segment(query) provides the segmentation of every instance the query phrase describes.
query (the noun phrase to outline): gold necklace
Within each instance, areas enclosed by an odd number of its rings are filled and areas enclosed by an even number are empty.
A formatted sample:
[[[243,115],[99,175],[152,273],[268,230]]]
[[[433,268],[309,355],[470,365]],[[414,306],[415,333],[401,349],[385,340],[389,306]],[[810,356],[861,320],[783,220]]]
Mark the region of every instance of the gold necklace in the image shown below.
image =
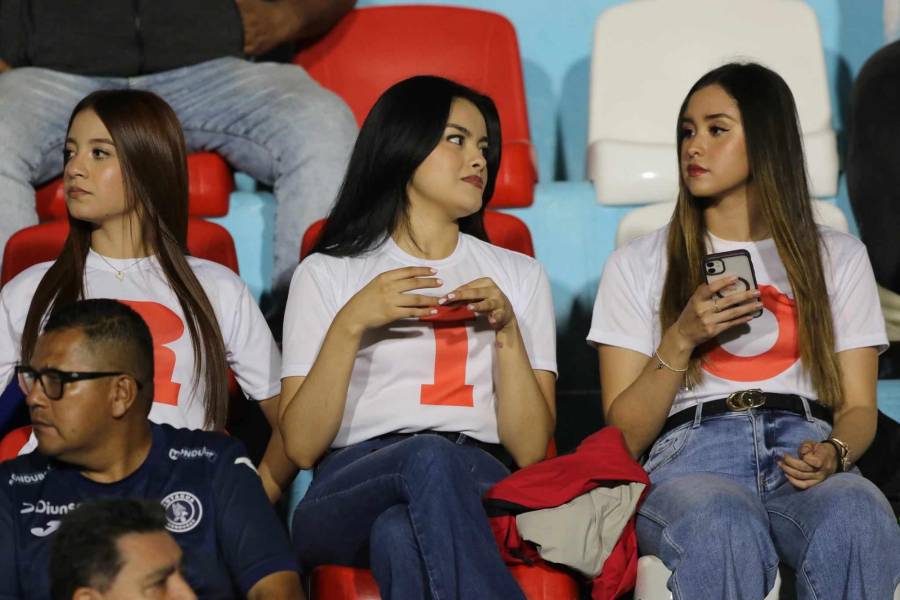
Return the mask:
[[[102,254],[96,253],[107,265],[115,271],[115,276],[119,281],[123,281],[125,277],[125,272],[131,269],[139,264],[149,257],[142,257],[138,259],[134,262],[123,269],[118,269],[105,257]]]

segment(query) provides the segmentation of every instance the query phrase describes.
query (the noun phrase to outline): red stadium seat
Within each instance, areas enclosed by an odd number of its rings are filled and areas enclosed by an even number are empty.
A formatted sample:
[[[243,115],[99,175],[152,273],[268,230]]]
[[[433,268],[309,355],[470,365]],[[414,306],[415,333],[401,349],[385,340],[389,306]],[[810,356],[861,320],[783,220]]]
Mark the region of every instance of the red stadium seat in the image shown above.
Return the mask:
[[[515,216],[497,211],[487,210],[485,214],[485,228],[491,242],[496,245],[534,257],[534,249],[531,234],[524,222]],[[325,223],[324,219],[313,223],[304,233],[301,244],[301,260],[307,256],[315,244]]]
[[[529,206],[533,201],[534,186],[537,179],[533,149],[530,138],[521,63],[515,29],[504,16],[481,10],[441,6],[386,6],[357,9],[346,16],[327,34],[301,50],[293,61],[305,68],[315,80],[344,98],[360,124],[379,96],[392,84],[414,75],[427,74],[443,76],[460,82],[492,97],[498,107],[503,135],[502,160],[491,205],[498,208]]]
[[[207,152],[202,152],[189,155],[187,160],[189,181],[189,209],[191,217],[219,217],[227,214],[229,206],[229,197],[234,187],[233,178],[229,167],[219,155]],[[67,214],[63,190],[62,179],[58,178],[36,190],[36,208],[40,222],[66,219]]]
[[[376,582],[368,569],[329,565],[316,568],[311,573],[309,585],[311,600],[382,600]],[[528,600],[578,600],[580,596],[578,583],[566,573],[544,565],[510,567],[510,572],[519,584]]]
[[[0,462],[15,458],[28,441],[32,430],[31,426],[22,426],[11,431],[4,436],[0,442]]]
[[[44,223],[23,229],[14,234],[7,242],[0,274],[0,286],[4,285],[17,274],[32,265],[57,258],[68,233],[69,225],[67,220]],[[219,263],[230,268],[237,273],[238,269],[237,256],[233,240],[227,230],[220,225],[196,218],[191,218],[188,227],[188,248],[192,255]]]

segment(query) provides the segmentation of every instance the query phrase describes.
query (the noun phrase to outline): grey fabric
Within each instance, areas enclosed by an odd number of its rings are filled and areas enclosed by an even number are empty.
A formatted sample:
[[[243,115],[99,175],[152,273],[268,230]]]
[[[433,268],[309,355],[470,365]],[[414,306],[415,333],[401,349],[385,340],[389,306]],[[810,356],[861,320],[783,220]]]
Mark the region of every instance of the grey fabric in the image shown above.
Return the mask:
[[[900,296],[885,287],[879,286],[878,291],[885,320],[888,339],[893,342],[900,341]]]
[[[638,501],[644,489],[644,484],[635,482],[615,487],[599,487],[557,507],[526,512],[516,516],[518,532],[522,538],[535,544],[540,554],[545,560],[570,567],[592,579],[599,574],[605,561],[615,546],[628,520],[634,515]]]

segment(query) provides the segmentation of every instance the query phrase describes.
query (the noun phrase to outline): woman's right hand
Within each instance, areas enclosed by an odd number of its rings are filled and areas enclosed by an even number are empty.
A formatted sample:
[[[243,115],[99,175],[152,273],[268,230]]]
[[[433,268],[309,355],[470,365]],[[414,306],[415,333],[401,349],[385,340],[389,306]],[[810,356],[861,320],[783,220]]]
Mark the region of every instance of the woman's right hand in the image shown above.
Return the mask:
[[[691,347],[695,347],[715,337],[724,331],[738,325],[750,322],[754,314],[764,306],[759,300],[760,291],[756,289],[729,294],[720,298],[717,293],[735,283],[737,277],[719,279],[711,284],[702,284],[696,289],[674,325],[676,331]]]
[[[360,335],[366,330],[382,326],[401,319],[422,317],[435,314],[439,296],[406,293],[416,289],[440,287],[444,283],[434,276],[437,270],[427,267],[404,267],[384,272],[374,278],[351,298],[339,312],[336,319],[342,319],[354,334]]]

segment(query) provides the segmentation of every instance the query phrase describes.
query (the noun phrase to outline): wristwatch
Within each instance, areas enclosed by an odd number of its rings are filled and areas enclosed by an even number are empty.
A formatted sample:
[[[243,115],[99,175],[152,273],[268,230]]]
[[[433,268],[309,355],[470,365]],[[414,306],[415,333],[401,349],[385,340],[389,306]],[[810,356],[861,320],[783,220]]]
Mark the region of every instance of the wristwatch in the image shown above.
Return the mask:
[[[822,441],[825,443],[829,443],[835,448],[838,460],[838,472],[844,472],[848,471],[850,467],[849,452],[849,447],[846,443],[835,437],[830,437]]]

